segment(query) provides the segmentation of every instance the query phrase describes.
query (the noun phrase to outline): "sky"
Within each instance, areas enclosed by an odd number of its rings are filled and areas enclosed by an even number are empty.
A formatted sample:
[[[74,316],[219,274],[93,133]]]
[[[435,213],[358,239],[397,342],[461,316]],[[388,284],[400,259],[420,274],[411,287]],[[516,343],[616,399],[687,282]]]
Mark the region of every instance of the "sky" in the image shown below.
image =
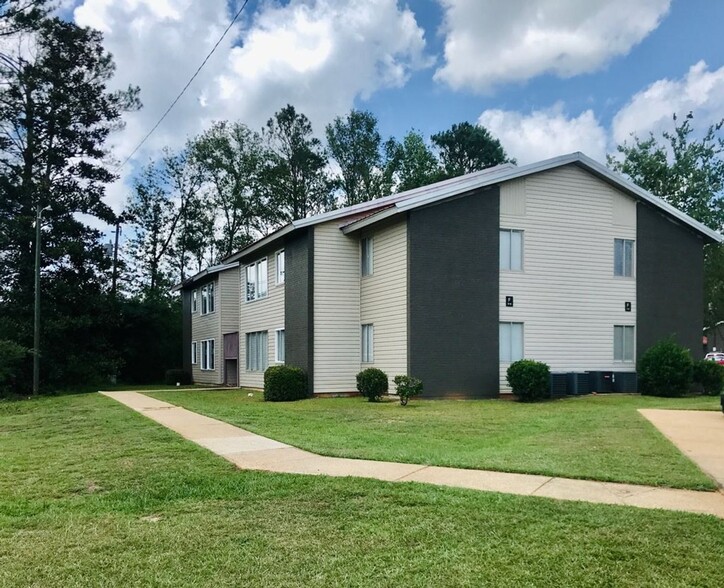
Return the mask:
[[[696,125],[702,128],[724,117],[724,45],[719,28],[724,20],[724,2],[715,0],[314,0],[249,0],[247,8],[172,113],[122,170],[120,180],[108,189],[108,202],[119,211],[127,197],[134,174],[165,147],[177,149],[216,120],[239,120],[257,131],[273,113],[289,103],[308,116],[320,138],[327,123],[356,107],[376,114],[382,135],[400,138],[413,127],[427,136],[462,121],[482,124],[500,139],[507,152],[523,164],[578,150],[600,161],[634,134],[642,138],[672,127],[672,114],[694,111]],[[126,128],[112,137],[113,155],[122,162],[165,111],[227,27],[242,0],[62,0],[63,16],[103,31],[107,49],[114,55],[117,67],[114,86],[140,85],[144,109],[126,116]]]

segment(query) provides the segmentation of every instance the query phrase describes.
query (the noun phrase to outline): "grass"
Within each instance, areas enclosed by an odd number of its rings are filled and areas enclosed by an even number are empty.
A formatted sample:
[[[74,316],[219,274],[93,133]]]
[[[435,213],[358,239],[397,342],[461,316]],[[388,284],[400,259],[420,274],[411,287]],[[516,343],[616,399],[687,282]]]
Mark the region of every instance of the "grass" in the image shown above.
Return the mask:
[[[0,587],[163,586],[437,586],[718,586],[724,559],[724,521],[707,516],[520,497],[411,484],[394,484],[365,480],[244,472],[114,401],[98,395],[79,395],[0,404]]]
[[[314,399],[291,403],[263,403],[258,392],[251,399],[245,391],[222,390],[199,392],[158,392],[152,396],[231,423],[251,431],[324,455],[514,472],[695,489],[715,489],[715,484],[637,412],[637,408],[648,407],[714,409],[718,408],[718,398],[708,397],[669,399],[625,395],[591,396],[534,404],[522,404],[504,400],[472,401],[414,400],[405,408],[394,402],[369,403],[359,398],[335,399]]]

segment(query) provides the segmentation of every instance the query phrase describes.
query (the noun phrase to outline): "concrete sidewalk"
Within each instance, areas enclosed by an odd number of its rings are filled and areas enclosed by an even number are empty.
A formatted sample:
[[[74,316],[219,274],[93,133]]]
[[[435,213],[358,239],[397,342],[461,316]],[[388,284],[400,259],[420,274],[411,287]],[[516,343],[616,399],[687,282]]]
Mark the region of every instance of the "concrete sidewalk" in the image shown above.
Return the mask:
[[[702,492],[645,486],[559,478],[555,477],[397,463],[321,456],[254,434],[224,422],[157,400],[136,392],[101,392],[228,460],[241,469],[270,471],[282,473],[361,477],[394,482],[417,482],[495,492],[597,503],[700,513],[724,518],[724,495],[718,492]]]
[[[718,411],[675,410],[653,409],[639,409],[639,412],[655,426],[690,459],[696,463],[701,469],[716,481],[720,488],[724,488],[724,414]]]

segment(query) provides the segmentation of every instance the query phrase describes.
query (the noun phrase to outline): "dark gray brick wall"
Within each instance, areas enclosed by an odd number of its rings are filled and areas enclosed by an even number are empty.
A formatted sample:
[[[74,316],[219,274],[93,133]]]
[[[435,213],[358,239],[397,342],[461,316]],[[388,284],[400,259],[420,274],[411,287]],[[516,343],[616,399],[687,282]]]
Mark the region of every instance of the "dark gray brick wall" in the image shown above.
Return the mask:
[[[638,359],[653,344],[666,336],[674,336],[678,343],[689,348],[696,359],[702,357],[703,297],[703,240],[690,230],[671,221],[661,213],[640,202],[637,206],[636,277],[637,281],[637,353]]]
[[[499,395],[499,310],[499,188],[476,192],[427,208],[410,211],[408,221],[409,294],[408,327],[408,365],[410,374],[423,380],[426,397],[450,396],[493,397]]]
[[[285,246],[286,273],[285,278],[285,344],[286,364],[302,368],[307,372],[311,391],[313,390],[313,248],[313,227],[287,239]]]

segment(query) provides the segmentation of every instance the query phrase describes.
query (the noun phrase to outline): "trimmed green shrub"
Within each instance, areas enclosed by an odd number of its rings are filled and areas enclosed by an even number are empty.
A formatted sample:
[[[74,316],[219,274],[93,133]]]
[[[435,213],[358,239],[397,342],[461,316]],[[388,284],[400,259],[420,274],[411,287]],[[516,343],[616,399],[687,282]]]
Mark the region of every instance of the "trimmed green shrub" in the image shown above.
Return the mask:
[[[668,338],[658,342],[649,348],[642,356],[637,367],[639,387],[640,392],[645,395],[668,397],[680,396],[688,393],[692,385],[693,365],[689,350],[676,343],[673,339]]]
[[[183,385],[188,385],[192,383],[192,379],[190,373],[185,370],[181,369],[170,369],[166,371],[164,377],[164,382],[166,385],[175,386],[178,384]]]
[[[410,376],[403,375],[399,375],[394,377],[393,381],[396,386],[396,391],[400,399],[401,406],[406,406],[410,398],[419,395],[423,390],[423,384],[421,380]]]
[[[368,368],[358,373],[356,377],[357,383],[357,388],[361,395],[366,398],[371,402],[375,402],[379,400],[381,396],[387,394],[389,385],[388,378],[386,374],[381,370],[376,368]]]
[[[14,390],[16,381],[19,375],[23,362],[29,354],[28,349],[12,341],[4,340],[0,340],[0,396],[9,395],[18,391]]]
[[[309,397],[307,378],[305,371],[297,367],[282,365],[268,367],[264,374],[264,401],[294,401],[304,399]]]
[[[507,380],[513,391],[517,396],[520,401],[529,402],[550,398],[550,367],[545,363],[524,359],[513,363],[508,367],[507,374]]]
[[[706,360],[700,360],[693,363],[693,382],[701,385],[705,394],[713,396],[721,394],[724,389],[724,366],[714,361]]]

